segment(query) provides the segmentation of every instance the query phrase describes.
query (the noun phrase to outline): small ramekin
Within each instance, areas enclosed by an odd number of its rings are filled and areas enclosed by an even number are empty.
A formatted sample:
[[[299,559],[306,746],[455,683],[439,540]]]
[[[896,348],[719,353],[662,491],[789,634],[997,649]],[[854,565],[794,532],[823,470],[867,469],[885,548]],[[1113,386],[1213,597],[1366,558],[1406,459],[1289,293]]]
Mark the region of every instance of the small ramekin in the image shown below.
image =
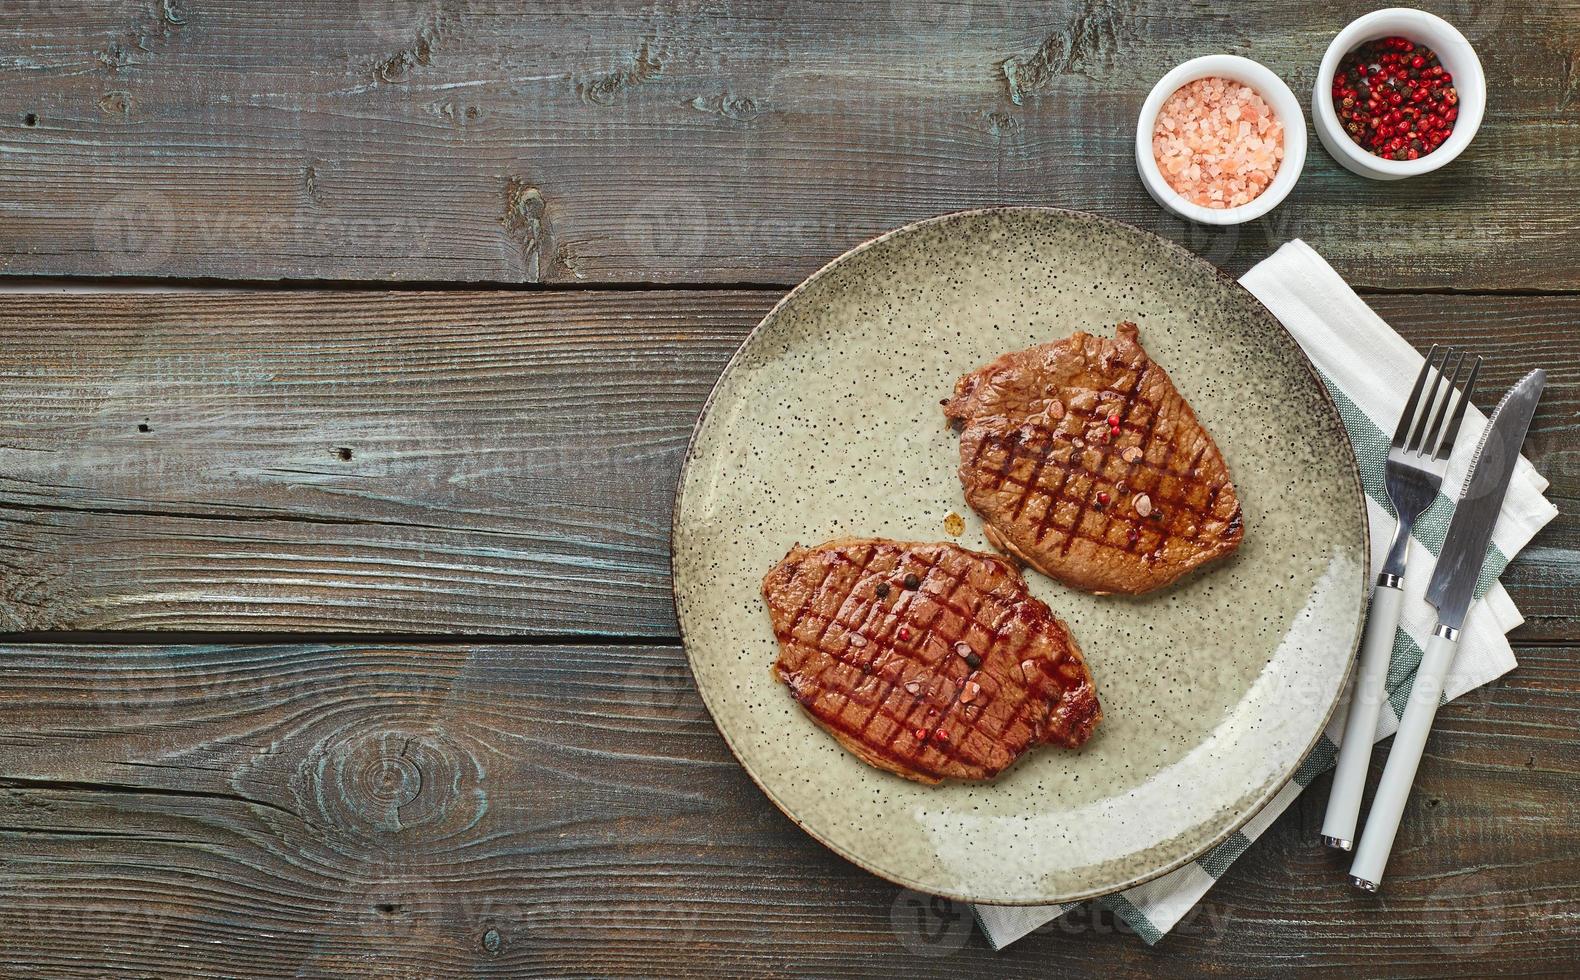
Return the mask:
[[[1169,71],[1154,87],[1142,107],[1137,123],[1136,159],[1142,182],[1151,196],[1165,208],[1188,220],[1211,225],[1233,225],[1261,217],[1282,202],[1296,184],[1303,167],[1307,143],[1305,119],[1298,99],[1278,76],[1261,64],[1237,55],[1209,55],[1190,60]],[[1168,184],[1158,167],[1152,144],[1157,115],[1164,101],[1183,85],[1206,77],[1221,77],[1246,84],[1260,94],[1277,116],[1284,130],[1284,155],[1274,179],[1261,194],[1242,206],[1220,209],[1207,208],[1188,201]]]
[[[1470,144],[1483,118],[1486,99],[1486,80],[1479,58],[1465,37],[1452,25],[1431,13],[1411,8],[1385,8],[1365,15],[1348,24],[1330,43],[1319,67],[1312,98],[1313,120],[1319,140],[1334,159],[1354,173],[1376,180],[1395,180],[1436,170],[1452,161]],[[1331,100],[1331,90],[1338,64],[1351,50],[1369,41],[1397,35],[1428,46],[1437,54],[1444,69],[1451,75],[1458,94],[1458,114],[1452,133],[1437,149],[1414,160],[1387,160],[1371,153],[1351,139],[1343,129]]]

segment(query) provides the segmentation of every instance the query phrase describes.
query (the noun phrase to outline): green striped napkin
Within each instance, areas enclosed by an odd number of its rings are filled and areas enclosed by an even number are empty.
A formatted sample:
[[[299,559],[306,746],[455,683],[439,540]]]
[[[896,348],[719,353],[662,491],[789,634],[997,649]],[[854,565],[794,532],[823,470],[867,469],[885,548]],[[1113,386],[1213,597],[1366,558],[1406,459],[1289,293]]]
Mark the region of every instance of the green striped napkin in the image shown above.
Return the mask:
[[[1364,303],[1314,250],[1296,239],[1250,270],[1240,282],[1277,316],[1313,362],[1336,403],[1356,453],[1368,506],[1374,567],[1379,568],[1395,523],[1384,492],[1384,465],[1389,439],[1423,358]],[[1558,511],[1542,496],[1548,484],[1523,457],[1518,464],[1477,585],[1478,600],[1467,618],[1453,668],[1445,685],[1445,700],[1452,700],[1498,677],[1517,665],[1505,634],[1523,619],[1498,580],[1506,565]],[[1334,764],[1343,718],[1336,718],[1292,780],[1239,831],[1192,864],[1130,890],[1094,901],[1126,922],[1148,944],[1155,943],[1189,913],[1234,860],[1282,813],[1314,778]],[[1382,711],[1374,741],[1395,733],[1436,613],[1423,597],[1428,575],[1407,575],[1401,624],[1396,634],[1387,683],[1392,712]],[[1076,907],[1072,905],[1032,907],[975,906],[976,919],[994,948],[1000,949]],[[1453,504],[1442,494],[1416,525],[1411,542],[1411,568],[1429,568],[1441,546]],[[1485,423],[1485,415],[1470,407],[1443,486],[1456,494],[1473,447]],[[1348,887],[1336,876],[1334,889]]]

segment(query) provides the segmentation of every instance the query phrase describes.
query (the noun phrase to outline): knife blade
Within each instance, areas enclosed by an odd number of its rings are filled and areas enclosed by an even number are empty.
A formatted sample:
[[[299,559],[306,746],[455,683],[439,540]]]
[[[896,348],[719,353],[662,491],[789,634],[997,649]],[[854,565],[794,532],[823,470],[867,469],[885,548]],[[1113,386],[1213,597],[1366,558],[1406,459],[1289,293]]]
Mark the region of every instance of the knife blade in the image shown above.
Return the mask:
[[[1424,598],[1438,608],[1439,624],[1458,631],[1471,603],[1492,534],[1538,402],[1545,386],[1545,371],[1538,369],[1531,371],[1502,398],[1490,416],[1474,454]]]

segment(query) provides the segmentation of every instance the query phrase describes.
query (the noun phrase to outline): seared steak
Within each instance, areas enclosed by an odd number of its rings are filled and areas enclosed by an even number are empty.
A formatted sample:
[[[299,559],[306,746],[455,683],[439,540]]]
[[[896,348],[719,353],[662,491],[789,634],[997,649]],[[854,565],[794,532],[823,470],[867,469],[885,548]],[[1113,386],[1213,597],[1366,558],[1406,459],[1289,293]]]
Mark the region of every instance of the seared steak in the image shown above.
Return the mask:
[[[959,380],[944,413],[962,423],[960,476],[968,503],[985,518],[992,545],[1068,585],[1093,592],[1138,594],[1165,586],[1204,563],[1234,552],[1244,535],[1241,508],[1222,455],[1163,369],[1142,349],[1134,323],[1120,323],[1114,340],[1080,332],[1060,341],[1004,355]]]
[[[902,543],[878,539],[842,539],[813,548],[796,547],[764,578],[763,591],[781,651],[773,670],[813,719],[856,756],[876,767],[929,785],[945,779],[986,780],[996,776],[1032,745],[1047,742],[1075,748],[1085,742],[1102,716],[1089,671],[1065,624],[1029,593],[1023,579],[1008,561],[943,543]]]

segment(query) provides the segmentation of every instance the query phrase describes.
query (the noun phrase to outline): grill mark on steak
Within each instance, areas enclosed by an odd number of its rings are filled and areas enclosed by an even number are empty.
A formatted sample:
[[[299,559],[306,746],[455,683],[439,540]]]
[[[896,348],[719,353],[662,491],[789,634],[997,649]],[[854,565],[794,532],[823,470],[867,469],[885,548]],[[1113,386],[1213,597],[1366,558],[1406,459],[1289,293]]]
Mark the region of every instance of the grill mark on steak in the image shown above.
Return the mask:
[[[1234,551],[1243,536],[1243,518],[1221,454],[1162,368],[1141,347],[1134,324],[1124,323],[1115,341],[1080,333],[1059,342],[1009,354],[961,378],[944,412],[962,423],[960,474],[969,504],[985,517],[994,546],[1073,586],[1099,592],[1141,593],[1165,585],[1201,564]],[[1140,493],[1150,498],[1152,513],[1144,518],[1133,507]],[[1192,451],[1188,465],[1174,467],[1182,446]],[[1121,452],[1139,448],[1140,458],[1124,461]],[[1096,498],[1112,490],[1105,505]]]
[[[1035,485],[1047,463],[1055,451],[1054,439],[1051,435],[1041,443],[1041,447],[1036,454],[1036,462],[1028,482]],[[1021,494],[1012,515],[1013,518],[1018,518],[1027,504],[1034,496],[1029,490]]]
[[[1135,378],[1128,390],[1123,396],[1120,410],[1116,413],[1123,424],[1133,413],[1139,393],[1146,376],[1145,367],[1136,371]],[[1093,537],[1100,541],[1106,541],[1106,532],[1113,522],[1113,515],[1120,502],[1116,496],[1104,510],[1105,518],[1099,533]],[[1112,443],[1112,438],[1100,444],[1103,448],[1097,450],[1100,460],[1096,473],[1100,473],[1110,459],[1115,458],[1109,448]],[[1061,554],[1067,555],[1076,538],[1074,534],[1066,538]],[[1149,418],[1155,418],[1159,413],[1155,406],[1149,413]],[[1075,522],[1076,533],[1080,531],[1080,519]]]
[[[1011,516],[1018,516],[1026,501],[1040,496],[1058,503],[1070,503],[1085,507],[1092,501],[1093,495],[1085,494],[1078,496],[1063,494],[1071,475],[1079,471],[1095,478],[1104,476],[1102,462],[1096,467],[1080,466],[1068,467],[1062,475],[1060,484],[1052,490],[1034,485],[1050,455],[1039,451],[1033,474],[1027,481],[1018,480],[1012,473],[993,487],[995,491],[1009,485],[1023,491]],[[1177,505],[1172,512],[1196,516],[1196,510],[1186,497],[1163,493],[1159,487],[1161,480],[1170,477],[1193,479],[1199,477],[1199,462],[1205,450],[1200,448],[1184,470],[1173,471],[1141,461],[1123,464],[1126,468],[1124,477],[1112,481],[1116,484],[1133,480],[1139,466],[1143,472],[1154,474],[1157,478],[1149,489],[1141,489],[1157,503]],[[1038,528],[1038,541],[1050,530],[1058,530],[1067,545],[1070,540],[1084,540],[1104,545],[1102,533],[1070,536],[1064,528],[1047,528],[1045,521]],[[983,445],[998,445],[1012,455],[1014,443],[1001,439],[994,441],[992,437],[983,440]],[[1091,509],[1103,515],[1104,529],[1113,522],[1112,507]],[[1219,485],[1210,488],[1208,508],[1215,503],[1223,487]],[[1112,453],[1105,450],[1095,450],[1105,462],[1115,458]],[[1070,527],[1079,528],[1087,511],[1082,510]],[[1166,538],[1172,534],[1172,524],[1159,529],[1160,536]],[[1184,536],[1194,540],[1200,538],[1200,528]],[[1167,453],[1171,456],[1174,448],[1170,445]],[[1065,437],[1062,432],[1054,437]]]
[[[1072,438],[1069,455],[1062,465],[1062,470],[1059,485],[1046,497],[1044,513],[1037,526],[1035,540],[1039,545],[1049,532],[1049,523],[1055,518],[1058,505],[1063,498],[1071,475],[1076,471],[1073,465],[1080,447],[1074,446]],[[1050,448],[1056,438],[1063,437],[1062,433],[1052,431],[1049,438]]]
[[[845,539],[811,549],[797,547],[764,578],[763,589],[781,651],[774,672],[813,719],[856,755],[872,765],[921,782],[993,778],[1033,744],[1043,741],[1074,747],[1085,741],[1102,715],[1084,661],[1063,623],[1027,591],[1024,581],[1004,559],[970,552],[950,544],[905,544],[875,539]],[[963,640],[980,661],[969,661],[953,649]],[[914,590],[896,586],[909,574],[917,575]],[[964,700],[967,681],[981,685],[968,702]],[[891,585],[885,596],[876,594],[879,581]]]

